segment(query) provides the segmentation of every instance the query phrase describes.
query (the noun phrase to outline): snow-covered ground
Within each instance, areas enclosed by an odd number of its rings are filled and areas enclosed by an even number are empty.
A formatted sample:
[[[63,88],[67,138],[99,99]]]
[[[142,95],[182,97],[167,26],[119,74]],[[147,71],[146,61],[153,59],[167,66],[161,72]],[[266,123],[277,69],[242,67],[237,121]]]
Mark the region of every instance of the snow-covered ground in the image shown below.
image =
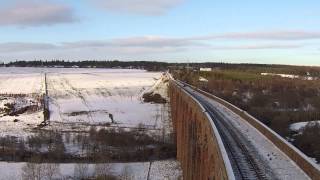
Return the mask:
[[[207,79],[203,77],[199,77],[199,81],[202,82],[208,82],[208,79]]]
[[[122,69],[104,69],[56,68],[0,68],[0,136],[14,136],[20,138],[24,138],[35,133],[35,128],[44,120],[41,101],[45,91],[45,75],[47,80],[47,87],[49,99],[50,124],[43,129],[75,133],[89,130],[91,126],[102,128],[108,128],[112,127],[128,129],[138,127],[146,128],[146,132],[158,135],[163,135],[171,133],[172,129],[171,121],[169,115],[169,104],[144,103],[142,96],[145,92],[151,92],[160,94],[164,98],[169,100],[167,96],[167,89],[168,83],[162,73],[153,73],[142,70]],[[150,179],[178,179],[181,175],[179,168],[179,164],[173,160],[152,162],[150,167],[150,162],[140,163],[111,163],[111,173],[116,176],[121,177],[124,171],[129,171],[129,175],[134,179],[146,179],[149,170]],[[26,163],[12,163],[0,162],[0,179],[21,179],[21,172]],[[73,176],[76,164],[59,164],[59,177]],[[6,115],[8,107],[15,109],[23,108],[27,106],[37,106],[34,111],[29,111],[16,115]],[[79,153],[79,147],[65,142],[66,152]],[[90,164],[88,168],[88,174],[91,176],[94,172],[95,164]]]
[[[282,74],[268,73],[261,73],[261,75],[265,76],[269,75],[270,76],[279,76],[283,78],[291,78],[292,79],[299,78],[299,76],[298,75],[286,74]]]
[[[179,163],[174,160],[168,160],[164,161],[157,161],[150,163],[151,162],[131,163],[118,163],[100,164],[99,163],[97,167],[96,164],[90,164],[86,165],[78,164],[58,164],[58,170],[54,173],[54,177],[58,179],[71,178],[77,175],[77,166],[81,168],[83,173],[80,173],[88,177],[92,176],[97,174],[96,169],[99,165],[104,166],[103,171],[110,171],[105,174],[110,174],[119,178],[119,179],[123,179],[124,176],[133,180],[138,180],[147,179],[148,175],[150,180],[164,180],[162,179],[171,180],[177,180],[181,178],[182,174]],[[28,171],[26,168],[26,163],[14,163],[0,162],[0,180],[19,180],[23,179],[22,173]],[[39,169],[44,175],[46,170],[45,168],[47,164],[42,164]]]
[[[150,87],[155,83],[155,79],[160,77],[159,73],[129,72],[94,73],[68,74],[48,74],[48,87],[50,102],[51,121],[66,122],[76,122],[101,123],[112,122],[108,115],[112,113],[114,120],[118,123],[132,125],[136,125],[140,123],[146,123],[150,125],[154,125],[154,111],[157,107],[157,105],[143,104],[140,98],[142,92],[146,89]]]
[[[8,73],[8,69],[4,68],[0,68],[0,136],[10,135],[18,137],[27,136],[29,132],[43,121],[43,114],[41,110],[41,97],[44,92],[44,79],[42,73],[30,73],[20,74],[18,73],[14,74],[11,68]],[[2,111],[6,108],[6,104],[11,104],[15,110],[19,110],[28,106],[38,106],[32,111],[28,111],[22,114],[16,115],[7,115]]]
[[[153,86],[162,75],[161,73],[151,73],[140,70],[106,70],[103,72],[91,72],[87,70],[85,72],[69,73],[47,73],[47,80],[48,90],[50,101],[49,105],[50,113],[50,122],[65,124],[75,124],[104,125],[122,127],[128,128],[132,127],[136,127],[141,124],[145,127],[158,131],[162,129],[165,124],[169,121],[168,116],[168,106],[163,104],[144,103],[141,97],[143,93],[153,88]]]
[[[143,70],[123,69],[95,69],[65,68],[0,68],[0,94],[23,94],[32,97],[43,94],[45,90],[44,79],[44,73],[47,73],[47,85],[49,98],[50,120],[50,129],[68,130],[73,129],[83,130],[88,129],[87,125],[104,125],[127,128],[136,127],[140,125],[156,132],[160,132],[164,128],[170,127],[170,122],[168,114],[169,106],[165,104],[144,103],[141,97],[143,93],[155,88],[161,91],[161,96],[166,96],[166,87],[158,87],[162,73],[151,73]],[[8,135],[19,136],[26,135],[37,125],[43,121],[43,116],[41,112],[36,112],[32,114],[23,114],[18,117],[14,117],[8,116],[4,117],[0,117],[0,124],[5,124],[0,127],[1,135]],[[18,118],[20,122],[13,122]]]
[[[127,71],[134,72],[140,72],[143,70],[135,69],[114,69],[94,68],[42,68],[24,67],[0,67],[0,74],[11,74],[15,75],[20,74],[31,74],[50,73],[59,73],[63,74],[82,73],[97,73],[114,72],[119,72],[117,73],[125,72],[129,72]]]
[[[29,135],[32,131],[33,128],[37,127],[43,120],[43,113],[41,112],[36,112],[34,113],[21,115],[18,117],[7,116],[5,117],[0,117],[0,136],[6,136],[6,135],[18,137],[25,137]],[[20,120],[18,122],[14,122],[15,118],[16,119]]]
[[[8,74],[4,74],[4,72],[5,71],[0,71],[0,94],[24,94],[41,93],[43,89],[43,79],[40,73],[20,74],[12,74],[14,73]],[[2,70],[4,68],[0,68]]]
[[[304,127],[306,127],[309,123],[314,124],[318,123],[319,125],[320,123],[320,121],[311,121],[307,122],[302,122],[294,123],[289,126],[289,129],[292,131],[298,132],[302,131]]]

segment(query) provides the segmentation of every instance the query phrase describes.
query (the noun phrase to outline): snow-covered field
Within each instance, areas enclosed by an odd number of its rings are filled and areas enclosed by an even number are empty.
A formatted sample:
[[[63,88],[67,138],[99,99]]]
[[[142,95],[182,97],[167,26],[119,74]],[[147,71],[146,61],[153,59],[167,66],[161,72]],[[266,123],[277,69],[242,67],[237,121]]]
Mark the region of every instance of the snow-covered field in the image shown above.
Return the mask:
[[[101,128],[133,129],[138,128],[142,128],[152,135],[164,136],[172,132],[172,127],[169,115],[169,107],[168,103],[147,103],[143,101],[142,95],[147,92],[159,94],[168,101],[167,92],[167,87],[168,83],[162,73],[153,73],[142,70],[122,69],[116,69],[42,68],[0,68],[0,137],[9,136],[13,136],[26,139],[26,137],[36,134],[38,126],[44,121],[43,108],[43,98],[47,88],[49,103],[50,118],[48,126],[42,127],[45,130],[56,130],[60,132],[75,134],[90,130],[90,127]],[[150,179],[178,179],[181,175],[178,163],[174,160],[152,162],[150,167],[150,162],[132,163],[113,163],[110,165],[112,174],[121,178],[123,171],[129,171],[130,178],[137,179],[146,179],[149,170],[149,175]],[[21,179],[21,174],[26,163],[14,163],[0,162],[0,179]],[[59,177],[73,176],[76,164],[59,164]],[[74,154],[80,154],[78,145],[65,143],[66,152]],[[95,173],[95,164],[89,164],[88,169],[88,175]]]
[[[29,72],[27,68],[25,72],[21,70],[16,73],[14,73],[12,68],[0,68],[0,136],[4,136],[7,135],[19,137],[26,136],[29,132],[43,121],[43,114],[41,110],[41,103],[40,105],[41,97],[44,92],[44,79],[41,73]],[[17,110],[31,106],[38,106],[32,111],[26,111],[25,113],[17,115],[6,115],[4,111],[10,104],[14,107],[13,109]]]
[[[50,108],[51,116],[50,121],[55,122],[68,123],[77,122],[93,124],[103,124],[112,122],[111,115],[115,123],[121,126],[136,126],[140,123],[157,128],[159,128],[161,124],[160,120],[162,105],[143,103],[141,100],[141,96],[143,92],[151,87],[161,75],[160,73],[149,73],[142,71],[119,70],[119,71],[92,73],[78,73],[68,74],[52,73],[48,74],[48,88],[50,100]]]
[[[69,179],[76,178],[79,176],[79,172],[77,172],[77,168],[82,170],[81,175],[85,177],[91,177],[98,173],[96,172],[98,167],[102,165],[103,167],[104,173],[109,174],[115,176],[120,179],[125,179],[138,180],[147,179],[149,173],[149,179],[154,180],[176,180],[181,179],[182,173],[179,167],[179,163],[174,160],[167,160],[165,161],[157,161],[150,163],[151,162],[129,163],[120,163],[100,164],[99,163],[97,167],[96,164],[90,164],[86,165],[80,164],[58,164],[58,170],[54,171],[53,177],[57,179]],[[14,163],[0,162],[0,180],[19,180],[23,179],[23,173],[28,173],[29,169],[26,168],[26,163]],[[47,164],[42,164],[36,168],[35,172],[39,171],[39,175],[45,176],[47,169],[45,168]]]
[[[41,75],[34,73],[36,74],[30,73],[32,74],[4,74],[1,70],[0,79],[0,88],[1,86],[0,93],[3,94],[26,94],[37,93],[41,93],[43,89],[43,80]]]
[[[45,90],[44,74],[46,73],[47,77],[47,85],[49,98],[50,124],[49,129],[70,130],[84,130],[88,129],[88,125],[111,126],[127,128],[136,127],[139,125],[159,133],[165,127],[171,126],[168,115],[168,106],[163,104],[144,103],[141,97],[143,93],[152,89],[156,82],[161,84],[158,80],[162,74],[160,73],[150,73],[142,70],[122,69],[84,69],[70,68],[66,69],[62,68],[0,68],[0,94],[23,94],[32,97],[37,97],[43,94]],[[37,125],[43,121],[43,116],[41,112],[35,112],[31,114],[27,113],[14,117],[8,116],[4,117],[0,117],[0,127],[1,135],[5,135],[22,136],[27,134]],[[20,122],[12,122],[17,118]]]

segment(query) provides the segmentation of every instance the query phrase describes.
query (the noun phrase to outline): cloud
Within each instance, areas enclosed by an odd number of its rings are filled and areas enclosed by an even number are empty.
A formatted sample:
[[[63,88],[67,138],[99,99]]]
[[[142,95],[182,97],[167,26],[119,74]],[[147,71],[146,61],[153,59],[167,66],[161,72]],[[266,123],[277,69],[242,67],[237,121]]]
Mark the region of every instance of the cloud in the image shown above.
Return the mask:
[[[281,35],[284,33],[271,32],[235,33],[205,36],[183,37],[182,38],[161,36],[144,36],[121,38],[117,38],[102,40],[93,40],[53,43],[32,43],[22,42],[0,43],[0,57],[34,57],[45,58],[49,57],[56,58],[71,58],[76,56],[78,60],[81,57],[91,59],[105,57],[150,57],[172,55],[178,55],[192,53],[197,53],[220,52],[241,50],[242,51],[247,51],[266,50],[271,52],[275,50],[294,49],[304,48],[311,45],[307,43],[301,43],[300,40],[305,40],[320,39],[317,32],[291,31],[290,35]],[[241,40],[255,40],[253,41],[238,41]],[[225,40],[230,40],[230,42],[225,42]]]
[[[30,26],[51,25],[62,23],[72,23],[78,20],[74,17],[73,9],[65,4],[59,3],[53,1],[27,0],[15,0],[11,2],[3,5],[0,9],[0,26],[12,26],[10,25],[26,27]]]
[[[114,39],[103,41],[85,41],[71,42],[67,42],[63,43],[64,46],[70,48],[74,48],[95,47],[132,47],[130,48],[137,47],[160,48],[173,47],[204,47],[209,46],[206,44],[201,42],[197,42],[190,40],[182,38],[173,38],[157,36],[142,36],[140,37],[136,37],[122,38]]]
[[[305,46],[298,44],[256,44],[254,45],[249,45],[231,46],[216,46],[211,48],[211,49],[220,50],[256,50],[273,49],[292,49],[301,48]]]
[[[267,43],[251,44],[247,44],[235,46],[215,46],[208,43],[203,42],[195,37],[192,41],[192,38],[172,38],[156,36],[143,36],[141,37],[136,37],[117,39],[113,39],[105,41],[86,41],[70,42],[66,42],[62,43],[63,48],[73,48],[71,49],[81,48],[133,48],[162,49],[168,48],[185,49],[191,48],[193,49],[197,48],[198,49],[225,50],[240,50],[271,49],[291,49],[300,48],[304,46],[300,44],[287,44],[271,43],[265,44]]]
[[[0,52],[5,53],[9,53],[14,52],[12,53],[19,52],[35,51],[44,50],[50,50],[59,48],[56,45],[48,43],[29,43],[15,42],[11,42],[9,43],[1,43],[0,46]]]
[[[93,0],[94,4],[99,7],[111,12],[120,13],[134,14],[141,15],[155,16],[162,15],[166,13],[173,8],[183,3],[185,1],[183,0]]]
[[[263,49],[294,49],[306,47],[307,43],[288,43],[288,40],[292,41],[295,40],[305,40],[320,39],[320,33],[316,32],[298,31],[285,31],[289,32],[284,34],[285,30],[280,32],[257,32],[237,33],[221,34],[205,36],[199,36],[180,38],[160,36],[145,36],[109,39],[105,40],[92,40],[68,42],[63,42],[55,44],[45,43],[23,43],[19,42],[7,43],[0,43],[0,52],[4,53],[13,52],[38,51],[49,50],[69,50],[86,49],[99,50],[107,52],[121,52],[130,54],[145,53],[150,53],[148,54],[156,53],[189,51],[204,50],[256,50]],[[229,40],[234,43],[235,42],[240,45],[226,45],[226,43],[222,43],[216,39]],[[258,41],[247,41],[240,43],[239,40],[263,40],[262,42]],[[277,42],[281,40],[282,42]]]
[[[298,44],[268,43],[245,44],[234,46],[213,45],[206,42],[199,41],[199,39],[193,40],[189,38],[175,38],[156,36],[142,36],[140,37],[133,37],[117,39],[84,41],[62,42],[57,44],[43,43],[21,43],[17,42],[11,43],[0,43],[0,54],[9,54],[29,52],[54,52],[58,53],[63,51],[73,53],[78,51],[85,52],[93,56],[95,53],[106,54],[119,54],[134,55],[141,54],[139,55],[150,54],[148,55],[165,53],[186,52],[202,51],[225,50],[243,50],[276,49],[294,49],[304,47],[303,45]]]
[[[198,37],[193,38],[196,40],[217,39],[221,39],[242,40],[305,40],[320,39],[320,32],[299,31],[268,31],[264,32],[258,32],[230,33],[214,35]]]
[[[74,60],[97,59],[143,60],[156,60],[189,59],[204,59],[209,60],[213,58],[232,58],[236,61],[240,52],[243,58],[256,59],[271,58],[286,58],[290,59],[294,58],[298,59],[297,56],[302,59],[306,56],[302,54],[306,49],[313,51],[317,41],[311,42],[300,41],[303,40],[320,40],[316,32],[293,33],[285,38],[283,37],[275,36],[276,32],[258,33],[249,33],[231,33],[234,35],[224,34],[220,34],[205,36],[181,37],[183,38],[162,36],[145,36],[107,39],[103,40],[91,40],[55,43],[38,43],[18,42],[0,43],[0,59],[5,61],[19,59],[33,60],[34,59],[65,59]],[[294,56],[288,58],[287,53],[290,49]],[[316,55],[312,55],[312,62],[317,62]],[[263,50],[262,54],[259,50]],[[262,36],[259,34],[265,34]]]
[[[234,57],[236,60],[238,53],[248,52],[246,58],[255,58],[260,57],[260,50],[262,50],[274,55],[281,55],[284,50],[294,49],[294,52],[299,53],[299,48],[305,48],[306,44],[285,43],[269,42],[271,43],[259,42],[246,42],[239,45],[228,45],[219,43],[211,43],[211,44],[196,40],[191,40],[187,38],[175,38],[146,36],[136,37],[117,39],[102,40],[82,41],[54,43],[30,43],[24,42],[4,43],[0,43],[0,61],[10,61],[18,59],[30,60],[37,59],[49,59],[81,60],[92,59],[100,60],[107,59],[134,60],[161,60],[184,59],[198,59],[223,58]]]
[[[180,51],[184,50],[188,48],[196,48],[207,47],[208,45],[197,42],[181,39],[168,38],[164,37],[148,36],[144,36],[140,37],[134,37],[117,39],[103,40],[82,41],[68,42],[63,42],[55,44],[47,43],[30,43],[22,42],[0,43],[0,54],[16,53],[48,51],[64,51],[91,50],[98,51],[101,53],[106,52],[113,53],[136,54],[149,54],[156,53],[173,52]]]

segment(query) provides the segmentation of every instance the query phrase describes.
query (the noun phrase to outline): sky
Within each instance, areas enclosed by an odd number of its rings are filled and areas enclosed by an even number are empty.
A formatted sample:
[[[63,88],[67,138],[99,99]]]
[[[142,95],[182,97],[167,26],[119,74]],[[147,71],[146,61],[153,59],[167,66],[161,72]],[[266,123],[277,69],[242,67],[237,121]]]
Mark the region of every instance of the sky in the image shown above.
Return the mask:
[[[0,0],[0,61],[5,62],[17,60],[50,60],[54,59],[75,60],[145,60],[175,62],[222,62],[245,63],[290,64],[299,65],[320,65],[320,0],[270,0],[266,1],[248,0],[200,0],[62,0]]]

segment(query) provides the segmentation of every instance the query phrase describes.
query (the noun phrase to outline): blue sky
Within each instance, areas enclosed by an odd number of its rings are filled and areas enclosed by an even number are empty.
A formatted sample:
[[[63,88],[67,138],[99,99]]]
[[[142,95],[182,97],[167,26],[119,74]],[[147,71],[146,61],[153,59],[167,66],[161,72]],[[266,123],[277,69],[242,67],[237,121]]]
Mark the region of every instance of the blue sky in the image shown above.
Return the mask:
[[[320,65],[320,2],[315,0],[290,0],[277,1],[231,0],[227,1],[205,0],[200,1],[192,0],[49,0],[16,0],[10,1],[0,0],[0,61],[7,61],[19,59],[29,60],[40,59],[56,59],[79,60],[92,59],[109,60],[113,59],[126,60],[154,60],[174,62],[189,61],[187,62],[205,61],[250,63],[266,63],[287,64]]]

